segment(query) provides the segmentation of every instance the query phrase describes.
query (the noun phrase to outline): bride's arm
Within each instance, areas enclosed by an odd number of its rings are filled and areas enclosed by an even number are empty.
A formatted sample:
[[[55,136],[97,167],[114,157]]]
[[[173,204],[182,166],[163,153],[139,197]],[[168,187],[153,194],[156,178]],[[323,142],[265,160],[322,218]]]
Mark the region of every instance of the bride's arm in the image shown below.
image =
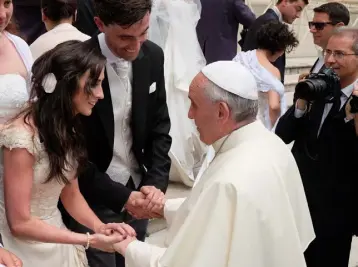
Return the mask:
[[[12,234],[18,238],[50,243],[60,243],[86,245],[88,240],[87,234],[80,234],[72,232],[66,229],[61,229],[46,223],[38,218],[31,216],[30,208],[33,180],[33,167],[35,160],[34,156],[25,149],[23,148],[16,148],[10,149],[3,147],[4,155],[3,161],[4,163],[4,190],[6,213],[8,224]]]
[[[62,191],[61,196],[61,200],[63,205],[66,210],[76,221],[90,229],[97,233],[100,227],[104,225],[100,220],[94,213],[85,200],[79,189],[78,180],[74,179],[67,185],[65,187]]]

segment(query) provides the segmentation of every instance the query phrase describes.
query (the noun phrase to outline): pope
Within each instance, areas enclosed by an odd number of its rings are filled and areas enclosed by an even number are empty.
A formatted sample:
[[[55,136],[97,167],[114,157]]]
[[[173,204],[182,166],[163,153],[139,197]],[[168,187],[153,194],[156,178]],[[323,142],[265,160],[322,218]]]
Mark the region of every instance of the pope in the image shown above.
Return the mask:
[[[167,220],[168,228],[165,245],[160,247],[141,242],[132,237],[114,245],[115,249],[125,257],[126,267],[269,267],[306,267],[304,252],[315,236],[301,178],[295,161],[289,149],[275,134],[270,132],[256,119],[258,108],[258,92],[256,82],[250,71],[239,63],[230,61],[221,61],[206,65],[191,83],[189,94],[191,105],[188,116],[195,121],[201,140],[215,149],[215,156],[209,166],[193,189],[189,197],[185,199],[167,200],[163,209],[156,210],[155,216],[162,216]]]

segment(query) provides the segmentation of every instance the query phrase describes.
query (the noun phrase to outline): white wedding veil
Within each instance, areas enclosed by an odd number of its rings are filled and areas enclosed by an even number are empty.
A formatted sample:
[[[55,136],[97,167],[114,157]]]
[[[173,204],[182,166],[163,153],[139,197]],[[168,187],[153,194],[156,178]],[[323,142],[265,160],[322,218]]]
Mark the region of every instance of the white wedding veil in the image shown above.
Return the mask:
[[[196,31],[196,26],[200,18],[201,6],[200,0],[154,0],[151,14],[148,39],[161,47],[164,52],[164,65],[165,83],[167,95],[167,102],[171,124],[171,129],[170,134],[173,141],[169,155],[172,160],[172,166],[170,176],[172,181],[179,181],[189,186],[193,186],[196,173],[196,168],[200,167],[203,157],[206,152],[206,148],[200,141],[195,125],[187,116],[190,105],[188,97],[189,86],[194,77],[197,75],[206,64],[206,62],[198,41]]]
[[[168,62],[166,62],[166,70],[171,69],[175,76],[175,84],[179,86],[182,90],[188,91],[188,87],[191,81],[194,77],[201,69],[206,64],[205,59],[197,39],[196,30],[196,26],[201,14],[201,4],[200,0],[153,0],[153,4],[150,21],[149,34],[148,39],[160,46],[164,51],[166,59],[170,60],[171,67],[168,67]]]

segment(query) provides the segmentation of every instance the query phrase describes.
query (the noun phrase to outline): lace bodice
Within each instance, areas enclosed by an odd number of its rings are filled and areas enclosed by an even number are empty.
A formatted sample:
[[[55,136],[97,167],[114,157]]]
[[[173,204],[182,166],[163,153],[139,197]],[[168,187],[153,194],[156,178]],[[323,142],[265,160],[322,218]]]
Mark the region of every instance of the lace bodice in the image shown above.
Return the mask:
[[[280,96],[281,115],[285,113],[287,108],[286,106],[284,94],[285,92],[284,86],[279,79],[278,79],[270,72],[266,69],[260,64],[256,55],[256,50],[252,50],[245,52],[239,52],[233,60],[240,63],[250,70],[254,77],[256,81],[259,92],[259,107],[258,118],[262,121],[266,128],[271,129],[275,126],[271,124],[269,113],[268,97],[265,93],[271,90],[276,91]]]
[[[29,96],[27,88],[27,82],[21,75],[17,74],[5,74],[0,76],[0,124],[3,123],[17,114],[21,108],[25,103],[28,100]]]
[[[33,167],[33,178],[31,202],[31,215],[39,218],[43,220],[50,221],[58,227],[62,227],[63,225],[57,206],[61,192],[64,186],[55,180],[45,183],[49,170],[49,160],[42,143],[40,143],[39,138],[31,133],[28,129],[21,126],[8,126],[8,127],[0,131],[0,146],[10,148],[8,149],[19,148],[24,148],[35,157],[35,163]],[[0,174],[0,230],[4,231],[8,230],[5,211],[3,177],[3,168],[1,163]],[[74,176],[74,171],[70,171],[65,175],[71,180]],[[59,217],[57,219],[53,217]]]

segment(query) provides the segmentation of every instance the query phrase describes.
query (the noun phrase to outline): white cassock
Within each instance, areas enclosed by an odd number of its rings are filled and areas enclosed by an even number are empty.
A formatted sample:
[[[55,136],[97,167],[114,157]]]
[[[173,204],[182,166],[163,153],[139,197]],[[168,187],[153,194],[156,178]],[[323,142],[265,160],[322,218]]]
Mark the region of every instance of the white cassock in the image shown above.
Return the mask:
[[[168,224],[167,248],[162,248],[138,241],[130,243],[125,254],[126,266],[131,267],[286,267],[305,267],[304,251],[315,236],[303,187],[298,169],[294,159],[288,148],[277,136],[265,129],[261,122],[254,122],[235,131],[230,135],[215,142],[213,146],[217,154],[188,198],[181,204],[180,200],[168,201],[165,208],[165,214]],[[176,205],[181,205],[176,212],[172,212]]]

